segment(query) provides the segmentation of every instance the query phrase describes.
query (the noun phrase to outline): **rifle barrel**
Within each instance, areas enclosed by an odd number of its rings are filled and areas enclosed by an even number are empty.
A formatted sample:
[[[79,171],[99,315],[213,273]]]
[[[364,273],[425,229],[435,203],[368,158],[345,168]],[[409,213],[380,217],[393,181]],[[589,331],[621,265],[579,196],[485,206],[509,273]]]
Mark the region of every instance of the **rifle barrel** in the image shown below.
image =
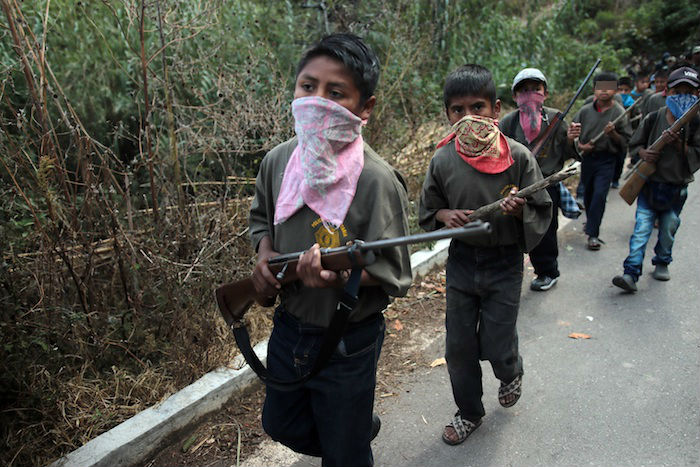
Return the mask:
[[[488,222],[478,221],[474,221],[457,228],[446,229],[442,229],[430,232],[379,240],[367,242],[357,242],[355,247],[362,251],[368,251],[405,245],[435,241],[447,238],[458,238],[486,234],[491,233],[491,227]],[[274,264],[283,263],[287,261],[298,259],[303,251],[275,256],[269,259],[269,264]],[[328,254],[337,253],[349,250],[353,246],[343,246],[332,248],[321,248],[321,254]]]
[[[562,114],[562,120],[566,116],[581,93],[595,71],[601,62],[601,58],[598,58],[594,65],[590,70],[586,77],[581,84],[573,98],[571,100]]]

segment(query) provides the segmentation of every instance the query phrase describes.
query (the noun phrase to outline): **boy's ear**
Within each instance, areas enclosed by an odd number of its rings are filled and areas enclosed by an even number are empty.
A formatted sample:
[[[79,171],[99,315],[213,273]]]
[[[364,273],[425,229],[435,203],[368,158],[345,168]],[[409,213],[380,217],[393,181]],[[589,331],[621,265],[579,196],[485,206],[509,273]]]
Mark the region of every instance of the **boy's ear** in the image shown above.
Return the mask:
[[[547,99],[549,95],[548,91],[545,87],[544,92],[544,98]]]
[[[494,117],[492,118],[498,119],[501,109],[501,103],[500,99],[497,99],[495,104],[493,108],[494,112]]]
[[[362,120],[368,120],[370,115],[376,103],[376,97],[374,95],[367,99],[367,100],[360,111],[358,115]]]

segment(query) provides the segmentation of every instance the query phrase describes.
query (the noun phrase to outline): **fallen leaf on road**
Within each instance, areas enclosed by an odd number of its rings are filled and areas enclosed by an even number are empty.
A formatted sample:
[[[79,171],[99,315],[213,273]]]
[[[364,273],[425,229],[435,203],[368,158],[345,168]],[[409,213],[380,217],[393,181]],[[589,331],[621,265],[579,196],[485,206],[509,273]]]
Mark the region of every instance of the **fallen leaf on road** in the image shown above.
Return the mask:
[[[435,359],[430,365],[431,368],[447,364],[445,358],[437,358],[439,359]]]
[[[391,393],[385,393],[380,395],[380,398],[383,398],[395,396],[396,394],[389,392]]]
[[[400,331],[403,329],[403,325],[398,318],[393,323],[393,328],[398,331]]]
[[[424,416],[422,415],[421,416],[423,421],[427,426],[428,424],[428,423]]]
[[[590,335],[582,333],[571,333],[567,336],[570,338],[577,339],[590,339],[591,337]]]
[[[570,326],[571,324],[571,323],[566,321],[560,320],[558,320],[557,323],[558,325],[563,326]]]
[[[435,287],[435,290],[440,293],[444,294],[446,292],[445,288],[441,287],[437,286],[439,287]]]

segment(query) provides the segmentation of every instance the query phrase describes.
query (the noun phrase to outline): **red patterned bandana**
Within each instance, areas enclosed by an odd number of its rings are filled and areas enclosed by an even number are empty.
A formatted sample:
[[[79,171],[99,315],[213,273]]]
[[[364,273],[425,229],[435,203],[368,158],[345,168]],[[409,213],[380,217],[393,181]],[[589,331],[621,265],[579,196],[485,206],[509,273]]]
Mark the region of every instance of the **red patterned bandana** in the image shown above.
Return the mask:
[[[490,174],[502,173],[514,163],[508,142],[498,127],[497,121],[492,118],[468,115],[464,117],[453,126],[453,131],[437,145],[439,149],[455,138],[455,147],[457,152],[464,161],[480,172]]]

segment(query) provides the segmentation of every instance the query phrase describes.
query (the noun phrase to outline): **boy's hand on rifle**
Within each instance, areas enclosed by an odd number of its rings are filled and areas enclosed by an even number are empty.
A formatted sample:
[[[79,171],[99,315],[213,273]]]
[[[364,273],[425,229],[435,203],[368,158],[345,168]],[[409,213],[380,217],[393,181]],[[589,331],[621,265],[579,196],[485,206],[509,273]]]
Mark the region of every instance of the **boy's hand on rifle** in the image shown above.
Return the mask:
[[[580,141],[578,147],[581,154],[589,152],[593,150],[594,146],[594,144],[589,142],[590,143],[580,143]]]
[[[509,194],[506,198],[501,201],[500,206],[502,210],[505,214],[515,216],[522,219],[522,213],[523,207],[526,202],[524,198],[516,197],[518,190],[517,188],[512,188]]]
[[[303,253],[299,258],[296,271],[299,278],[306,287],[321,288],[333,288],[342,287],[344,282],[342,273],[323,269],[321,261],[320,245],[314,244],[311,248]]]
[[[436,219],[444,224],[448,228],[456,228],[464,226],[465,224],[469,222],[468,216],[474,212],[473,210],[457,209],[440,209],[436,215]]]
[[[567,139],[571,142],[572,142],[581,135],[581,124],[579,123],[571,123],[567,130]]]
[[[280,254],[273,250],[270,238],[265,236],[260,242],[258,249],[258,261],[252,275],[252,279],[256,294],[260,297],[274,298],[278,293],[281,285],[270,270],[268,260],[273,257]]]
[[[682,140],[678,132],[673,132],[668,129],[662,133],[664,144],[673,144],[677,150],[682,152]]]
[[[650,150],[641,148],[639,150],[639,157],[646,162],[650,163],[654,163],[658,160],[660,155],[659,151]]]
[[[610,135],[611,133],[616,131],[615,125],[611,122],[608,122],[605,127],[604,130],[604,131],[606,135]]]

